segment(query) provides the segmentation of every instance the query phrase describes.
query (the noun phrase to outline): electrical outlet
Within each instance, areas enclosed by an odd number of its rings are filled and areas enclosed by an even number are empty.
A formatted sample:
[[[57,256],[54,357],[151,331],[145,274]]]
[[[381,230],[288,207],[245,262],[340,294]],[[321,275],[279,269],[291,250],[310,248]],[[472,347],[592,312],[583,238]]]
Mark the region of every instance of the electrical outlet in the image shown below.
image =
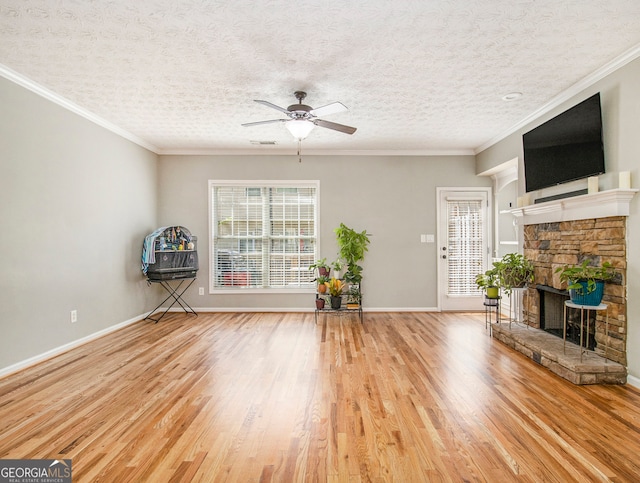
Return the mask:
[[[77,322],[77,310],[72,310],[70,313],[70,319],[71,323],[73,323]]]
[[[204,295],[204,287],[199,287],[199,295]]]

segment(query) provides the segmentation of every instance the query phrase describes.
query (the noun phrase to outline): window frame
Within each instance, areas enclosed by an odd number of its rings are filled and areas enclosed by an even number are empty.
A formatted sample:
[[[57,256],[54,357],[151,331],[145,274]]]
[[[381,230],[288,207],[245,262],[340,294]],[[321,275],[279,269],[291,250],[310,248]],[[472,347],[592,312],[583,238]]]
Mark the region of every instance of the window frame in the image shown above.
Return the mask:
[[[208,238],[209,252],[209,294],[235,294],[239,293],[248,294],[268,293],[272,294],[277,293],[297,294],[302,293],[306,294],[315,292],[315,285],[312,281],[308,286],[297,286],[289,288],[281,287],[244,287],[232,285],[228,287],[216,286],[215,252],[216,226],[214,218],[215,189],[219,187],[232,187],[248,189],[253,188],[273,188],[277,189],[288,188],[315,188],[314,231],[314,244],[315,250],[312,254],[313,263],[317,260],[320,252],[319,216],[320,200],[320,180],[208,180],[208,202],[209,234]]]

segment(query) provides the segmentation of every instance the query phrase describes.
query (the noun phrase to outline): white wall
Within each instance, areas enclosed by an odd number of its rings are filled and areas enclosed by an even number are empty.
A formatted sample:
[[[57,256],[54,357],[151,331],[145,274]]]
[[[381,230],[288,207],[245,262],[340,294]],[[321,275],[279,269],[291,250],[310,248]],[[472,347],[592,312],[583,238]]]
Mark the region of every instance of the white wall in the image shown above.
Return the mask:
[[[519,252],[519,246],[510,243],[517,241],[519,237],[517,225],[514,225],[514,216],[507,212],[512,209],[516,208],[517,200],[517,194],[518,184],[516,180],[503,186],[501,190],[495,193],[495,202],[497,214],[497,223],[496,236],[497,240],[495,250],[497,258],[502,258],[505,254]]]
[[[199,237],[200,272],[198,282],[187,292],[187,301],[194,307],[209,308],[288,309],[313,309],[313,294],[293,295],[246,295],[242,294],[208,295],[208,179],[279,179],[320,180],[320,236],[321,256],[333,261],[337,256],[334,229],[342,222],[358,231],[366,230],[372,234],[368,252],[363,263],[363,289],[365,309],[431,309],[437,306],[436,264],[437,248],[435,244],[420,244],[420,234],[436,234],[436,187],[457,186],[491,186],[491,179],[475,176],[475,158],[471,156],[398,157],[382,156],[304,156],[301,164],[295,156],[161,156],[159,165],[160,191],[159,217],[161,225],[182,224]],[[196,287],[204,287],[207,295],[199,296]]]
[[[623,171],[631,171],[633,188],[640,188],[640,134],[639,130],[640,110],[640,59],[636,59],[612,73],[548,113],[477,155],[477,172],[483,172],[506,161],[517,157],[523,159],[521,135],[552,117],[594,94],[600,91],[602,104],[605,152],[606,174],[600,177],[600,190],[618,188],[618,172]],[[627,350],[629,379],[635,385],[640,385],[640,311],[640,252],[636,248],[640,243],[640,195],[635,195],[631,205],[631,214],[627,220],[628,258],[627,274],[628,302],[627,306],[628,328]],[[533,193],[532,199],[586,188],[586,179]],[[524,178],[522,161],[519,170],[519,195],[524,193]]]
[[[156,226],[157,164],[156,155],[7,80],[0,77],[0,216],[3,234],[0,238],[2,265],[0,283],[0,371],[143,314],[157,298],[157,292],[148,289],[139,269],[142,240]],[[70,323],[70,311],[76,309],[79,317],[75,324]]]

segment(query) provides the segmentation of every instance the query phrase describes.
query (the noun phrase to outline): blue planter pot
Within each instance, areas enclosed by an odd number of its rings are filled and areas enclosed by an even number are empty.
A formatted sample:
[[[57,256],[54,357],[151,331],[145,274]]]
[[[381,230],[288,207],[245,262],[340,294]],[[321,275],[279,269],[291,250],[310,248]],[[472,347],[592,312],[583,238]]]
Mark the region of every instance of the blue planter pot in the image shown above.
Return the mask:
[[[604,292],[604,281],[596,281],[596,286],[594,291],[587,293],[587,281],[580,281],[576,283],[581,284],[582,288],[578,289],[570,289],[569,293],[571,301],[576,304],[581,305],[598,306],[602,300]]]

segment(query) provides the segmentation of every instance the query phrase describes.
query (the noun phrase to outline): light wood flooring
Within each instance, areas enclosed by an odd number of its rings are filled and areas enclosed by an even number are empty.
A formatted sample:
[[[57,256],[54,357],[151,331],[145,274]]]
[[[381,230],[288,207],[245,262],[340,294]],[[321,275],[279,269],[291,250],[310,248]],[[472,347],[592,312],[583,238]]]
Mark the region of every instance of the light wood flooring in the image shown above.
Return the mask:
[[[314,324],[314,313],[203,313],[196,317],[171,313],[157,324],[141,321],[46,362],[0,380],[0,458],[72,458],[74,482],[180,481],[231,482],[295,481],[498,482],[640,481],[640,391],[630,386],[575,386],[488,336],[482,314],[366,313],[363,325],[355,317],[327,315]]]

